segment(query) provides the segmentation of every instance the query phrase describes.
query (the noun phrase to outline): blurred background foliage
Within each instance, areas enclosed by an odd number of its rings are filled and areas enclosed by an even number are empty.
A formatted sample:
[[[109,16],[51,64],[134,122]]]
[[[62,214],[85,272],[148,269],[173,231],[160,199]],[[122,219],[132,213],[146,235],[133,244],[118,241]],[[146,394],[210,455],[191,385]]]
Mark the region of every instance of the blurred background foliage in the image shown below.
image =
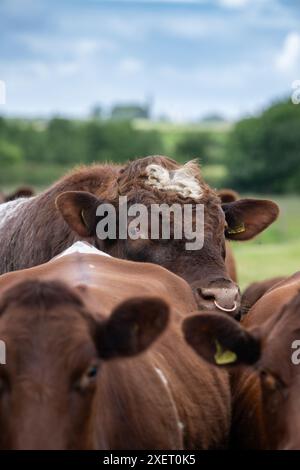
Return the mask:
[[[219,116],[196,123],[180,125],[166,121],[154,122],[150,120],[150,110],[138,105],[115,105],[109,117],[104,116],[100,106],[95,106],[88,119],[78,120],[57,116],[48,120],[40,119],[20,119],[0,117],[0,185],[11,186],[21,183],[26,183],[42,187],[50,184],[76,164],[88,164],[94,162],[124,162],[131,159],[152,154],[165,154],[174,158],[181,162],[194,158],[199,158],[206,178],[213,187],[229,186],[241,192],[270,193],[282,194],[300,193],[300,107],[286,100],[273,104],[259,115],[245,118],[233,124],[222,120]]]

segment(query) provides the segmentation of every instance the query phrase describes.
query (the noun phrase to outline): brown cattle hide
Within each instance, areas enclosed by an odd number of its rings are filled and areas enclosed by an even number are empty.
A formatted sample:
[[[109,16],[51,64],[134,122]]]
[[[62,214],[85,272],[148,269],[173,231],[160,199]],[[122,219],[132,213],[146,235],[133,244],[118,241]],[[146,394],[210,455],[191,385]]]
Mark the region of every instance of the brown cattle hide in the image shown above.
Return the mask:
[[[7,342],[10,358],[2,370],[10,374],[9,410],[0,402],[1,448],[28,449],[181,449],[205,449],[222,448],[226,446],[230,427],[231,411],[229,381],[227,371],[219,371],[202,360],[187,346],[181,335],[181,319],[197,308],[191,289],[184,280],[159,266],[116,259],[95,254],[78,252],[57,258],[46,264],[23,271],[9,273],[0,277],[0,336]],[[171,311],[171,320],[167,330],[158,341],[142,354],[127,358],[121,357],[130,343],[137,349],[148,333],[142,329],[155,327],[160,315],[145,324],[145,307],[138,313],[137,302],[146,302],[154,305],[149,312],[153,317],[156,308],[169,304]],[[109,320],[118,316],[124,324],[132,318],[140,322],[136,328],[125,330]],[[140,335],[138,343],[132,335]],[[117,333],[119,341],[111,340]],[[120,352],[115,358],[114,348]]]

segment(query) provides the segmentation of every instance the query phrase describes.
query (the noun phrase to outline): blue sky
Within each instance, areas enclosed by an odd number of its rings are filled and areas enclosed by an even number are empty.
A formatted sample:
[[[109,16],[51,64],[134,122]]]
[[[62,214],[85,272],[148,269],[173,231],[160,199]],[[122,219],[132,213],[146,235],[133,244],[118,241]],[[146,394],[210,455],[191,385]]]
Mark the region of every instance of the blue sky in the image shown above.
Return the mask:
[[[255,112],[276,98],[291,94],[291,83],[300,77],[300,6],[298,1],[276,0],[82,0],[0,0],[0,79],[6,81],[7,101],[0,111],[12,115],[44,116],[58,113],[77,116],[86,115],[96,102],[108,107],[115,102],[143,101],[149,97],[153,99],[155,116],[166,114],[175,120],[194,120],[210,112],[220,112],[232,119]]]

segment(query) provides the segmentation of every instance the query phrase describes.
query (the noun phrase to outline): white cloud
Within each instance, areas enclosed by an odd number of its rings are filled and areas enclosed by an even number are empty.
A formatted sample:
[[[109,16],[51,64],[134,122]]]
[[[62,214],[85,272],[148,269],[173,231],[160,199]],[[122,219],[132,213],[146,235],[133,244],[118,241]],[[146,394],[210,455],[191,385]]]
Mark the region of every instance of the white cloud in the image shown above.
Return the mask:
[[[224,7],[231,8],[241,8],[247,6],[250,2],[250,0],[219,0],[219,4]]]
[[[143,69],[143,63],[139,60],[135,58],[130,57],[126,58],[125,58],[120,61],[119,66],[120,71],[124,73],[129,75],[138,73],[139,72]]]
[[[286,37],[281,51],[276,59],[276,64],[277,68],[283,71],[292,71],[295,67],[300,65],[300,34],[295,32],[290,32]]]
[[[290,82],[299,77],[296,68],[286,71],[293,63],[298,65],[295,52],[299,41],[297,15],[280,0],[203,0],[145,0],[148,4],[154,2],[170,3],[170,7],[116,8],[99,7],[101,1],[87,1],[88,6],[75,8],[71,16],[66,8],[40,16],[49,19],[48,27],[44,28],[35,18],[36,28],[27,26],[17,28],[9,33],[5,53],[1,55],[2,78],[9,84],[9,100],[4,111],[9,113],[72,112],[85,113],[96,101],[108,106],[117,101],[143,101],[148,94],[155,97],[155,114],[167,113],[178,119],[196,118],[213,109],[234,117],[257,109],[273,97],[290,93]],[[182,4],[203,3],[205,8],[175,7],[175,1]],[[1,8],[4,1],[9,4],[34,0],[0,0]],[[298,38],[287,41],[289,32]]]
[[[218,17],[212,17],[204,14],[200,16],[194,16],[188,15],[182,16],[174,15],[160,20],[160,21],[156,26],[160,28],[160,30],[166,31],[170,34],[187,39],[197,39],[212,35],[214,36],[217,30],[219,34],[224,31],[227,27],[226,21],[222,18]]]
[[[46,57],[53,56],[56,60],[58,55],[69,55],[73,57],[91,56],[104,51],[111,51],[116,49],[116,46],[114,42],[105,38],[95,38],[84,37],[75,39],[71,37],[65,38],[59,35],[55,38],[48,36],[41,37],[33,33],[29,34],[19,34],[18,39],[28,47],[31,52],[39,55],[44,58]]]
[[[122,0],[123,3],[135,3],[139,4],[143,3],[148,4],[152,3],[154,4],[158,3],[159,4],[165,4],[163,3],[170,4],[202,4],[207,2],[207,0]],[[114,1],[119,2],[119,0],[102,0],[105,2],[109,3]]]
[[[77,43],[76,47],[78,54],[82,55],[91,54],[95,53],[96,52],[98,48],[98,44],[97,41],[88,39],[83,39]]]
[[[281,74],[274,74],[274,68],[272,63],[262,57],[259,61],[240,61],[229,63],[220,70],[218,63],[206,67],[200,64],[190,68],[174,67],[167,65],[159,68],[152,79],[155,83],[156,88],[154,92],[157,115],[167,110],[169,115],[176,120],[195,119],[214,110],[222,113],[226,116],[234,119],[245,114],[254,113],[261,109],[276,96],[283,96],[289,92],[289,85]],[[182,90],[179,95],[178,90]]]

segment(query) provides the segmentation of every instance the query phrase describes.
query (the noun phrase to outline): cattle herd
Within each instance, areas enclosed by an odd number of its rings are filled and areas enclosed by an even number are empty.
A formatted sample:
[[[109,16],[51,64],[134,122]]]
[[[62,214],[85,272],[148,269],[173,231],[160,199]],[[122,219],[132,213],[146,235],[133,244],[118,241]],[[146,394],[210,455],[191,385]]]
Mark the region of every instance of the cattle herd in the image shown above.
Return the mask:
[[[78,168],[38,195],[33,195],[30,188],[21,188],[11,195],[0,194],[0,339],[6,347],[6,360],[0,367],[0,449],[90,449],[119,450],[152,449],[192,450],[201,449],[300,449],[300,378],[296,345],[300,340],[300,272],[288,278],[276,278],[253,284],[241,295],[229,240],[245,241],[254,237],[275,221],[279,213],[277,205],[270,200],[242,199],[232,190],[214,191],[203,179],[200,169],[194,161],[182,166],[166,157],[153,156],[134,160],[123,166],[104,164]],[[102,204],[113,204],[120,224],[117,200],[126,195],[129,207],[139,202],[148,208],[154,204],[202,204],[204,208],[204,244],[200,250],[186,250],[184,239],[150,239],[146,237],[101,239],[97,235],[97,208]]]

